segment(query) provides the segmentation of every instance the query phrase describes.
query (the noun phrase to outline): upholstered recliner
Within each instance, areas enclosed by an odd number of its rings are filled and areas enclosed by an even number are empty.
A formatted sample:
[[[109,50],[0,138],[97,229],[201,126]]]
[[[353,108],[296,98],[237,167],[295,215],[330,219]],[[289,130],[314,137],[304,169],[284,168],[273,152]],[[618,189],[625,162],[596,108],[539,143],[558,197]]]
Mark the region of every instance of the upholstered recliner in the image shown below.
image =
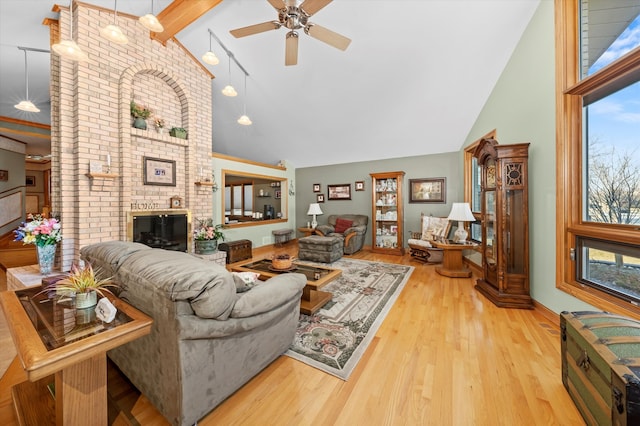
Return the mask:
[[[328,236],[343,238],[343,250],[344,254],[352,254],[362,249],[367,231],[368,220],[368,216],[364,215],[359,215],[346,214],[342,215],[330,215],[328,218],[328,224],[318,225],[316,228],[316,233],[322,236]]]
[[[447,218],[443,218],[428,216],[421,214],[421,224],[422,230],[419,232],[411,232],[412,237],[407,241],[410,248],[410,255],[418,260],[428,263],[441,263],[443,258],[442,249],[433,247],[430,241],[446,238],[449,232],[450,226],[450,222]]]

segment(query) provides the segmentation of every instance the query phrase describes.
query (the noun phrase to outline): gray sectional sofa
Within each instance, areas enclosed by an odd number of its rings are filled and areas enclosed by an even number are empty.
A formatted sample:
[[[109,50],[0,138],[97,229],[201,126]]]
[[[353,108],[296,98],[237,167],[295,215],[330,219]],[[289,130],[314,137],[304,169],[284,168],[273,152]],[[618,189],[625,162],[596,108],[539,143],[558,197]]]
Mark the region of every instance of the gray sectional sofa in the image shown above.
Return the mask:
[[[153,249],[139,243],[112,241],[90,245],[81,249],[81,258],[89,262],[105,276],[113,276],[115,281],[122,286],[121,298],[153,318],[154,322],[150,334],[111,351],[107,354],[131,381],[173,425],[190,425],[195,423],[287,350],[291,343],[298,323],[300,298],[307,279],[301,274],[284,274],[261,283],[242,293],[242,283],[223,267],[186,253]]]

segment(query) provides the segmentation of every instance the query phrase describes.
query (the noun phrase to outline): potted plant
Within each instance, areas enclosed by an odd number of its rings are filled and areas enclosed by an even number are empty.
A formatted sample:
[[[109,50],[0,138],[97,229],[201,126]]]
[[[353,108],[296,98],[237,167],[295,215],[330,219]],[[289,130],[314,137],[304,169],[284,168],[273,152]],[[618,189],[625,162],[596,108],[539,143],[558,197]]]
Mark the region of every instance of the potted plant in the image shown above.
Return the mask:
[[[111,278],[107,278],[99,279],[96,274],[90,263],[86,263],[84,267],[80,268],[74,264],[71,269],[69,276],[52,284],[42,291],[51,291],[55,290],[57,294],[71,296],[75,296],[75,306],[78,310],[92,307],[97,304],[97,296],[99,293],[101,297],[105,297],[105,293],[113,294],[109,288],[119,288],[117,284],[113,283]]]
[[[221,230],[225,226],[221,224],[213,225],[213,219],[209,218],[205,219],[198,219],[198,226],[194,229],[195,251],[196,254],[211,254],[217,250],[218,240],[225,240],[225,236]]]
[[[165,124],[165,120],[161,118],[156,116],[155,118],[154,116],[154,124],[158,133],[162,134],[164,131]]]
[[[175,126],[171,128],[169,133],[170,135],[178,138],[185,139],[187,138],[187,130],[181,127],[175,127]]]
[[[147,126],[146,119],[148,119],[152,112],[149,108],[143,105],[139,105],[132,100],[130,104],[130,110],[131,114],[134,119],[133,127],[136,128],[146,130]]]

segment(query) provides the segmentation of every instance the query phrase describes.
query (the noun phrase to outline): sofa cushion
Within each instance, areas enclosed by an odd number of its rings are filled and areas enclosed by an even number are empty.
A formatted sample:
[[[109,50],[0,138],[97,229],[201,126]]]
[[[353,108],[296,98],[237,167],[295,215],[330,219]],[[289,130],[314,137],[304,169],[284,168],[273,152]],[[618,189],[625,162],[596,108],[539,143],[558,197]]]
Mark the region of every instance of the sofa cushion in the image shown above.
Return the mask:
[[[291,299],[291,295],[301,290],[306,284],[306,276],[299,273],[285,273],[276,276],[256,286],[249,291],[241,294],[234,306],[230,316],[233,318],[244,318],[270,311],[284,304],[288,303]]]
[[[228,318],[236,298],[236,286],[231,274],[223,267],[215,263],[197,258],[186,253],[157,249],[140,251],[132,254],[122,263],[116,277],[129,286],[136,285],[153,286],[165,293],[170,300],[175,301],[184,300],[189,302],[196,315],[202,318],[209,318],[223,320]]]
[[[335,232],[338,233],[343,233],[352,226],[353,222],[353,221],[345,219],[339,218],[337,218],[336,221],[335,228]]]

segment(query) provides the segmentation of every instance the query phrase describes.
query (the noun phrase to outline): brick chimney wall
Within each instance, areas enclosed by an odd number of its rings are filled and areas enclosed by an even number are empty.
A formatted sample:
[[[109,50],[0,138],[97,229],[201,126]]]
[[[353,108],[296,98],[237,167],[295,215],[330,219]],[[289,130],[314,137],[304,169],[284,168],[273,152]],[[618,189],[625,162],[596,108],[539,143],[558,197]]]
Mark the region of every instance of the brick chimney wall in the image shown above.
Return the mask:
[[[170,209],[170,197],[180,196],[193,217],[212,217],[213,194],[209,188],[195,185],[201,169],[211,171],[212,125],[211,74],[204,69],[176,42],[169,40],[166,46],[150,39],[148,31],[133,16],[117,14],[116,23],[130,40],[127,45],[119,45],[102,38],[99,29],[113,23],[114,15],[112,11],[81,3],[74,2],[73,22],[75,42],[89,55],[89,62],[76,63],[51,54],[52,211],[60,214],[63,230],[63,239],[58,256],[63,271],[79,259],[79,248],[92,243],[110,240],[126,240],[126,214],[133,210],[157,210]],[[144,157],[175,161],[176,186],[144,185]],[[153,112],[146,131],[133,128],[130,107],[131,100],[149,107]],[[89,163],[99,161],[106,165],[108,154],[111,159],[111,172],[115,177],[89,177]],[[61,8],[58,29],[62,39],[69,39],[70,14],[68,8]],[[170,126],[183,127],[189,132],[187,141],[168,136]],[[165,133],[158,133],[153,124],[153,116],[162,117],[166,123]],[[54,38],[58,31],[52,30]]]

